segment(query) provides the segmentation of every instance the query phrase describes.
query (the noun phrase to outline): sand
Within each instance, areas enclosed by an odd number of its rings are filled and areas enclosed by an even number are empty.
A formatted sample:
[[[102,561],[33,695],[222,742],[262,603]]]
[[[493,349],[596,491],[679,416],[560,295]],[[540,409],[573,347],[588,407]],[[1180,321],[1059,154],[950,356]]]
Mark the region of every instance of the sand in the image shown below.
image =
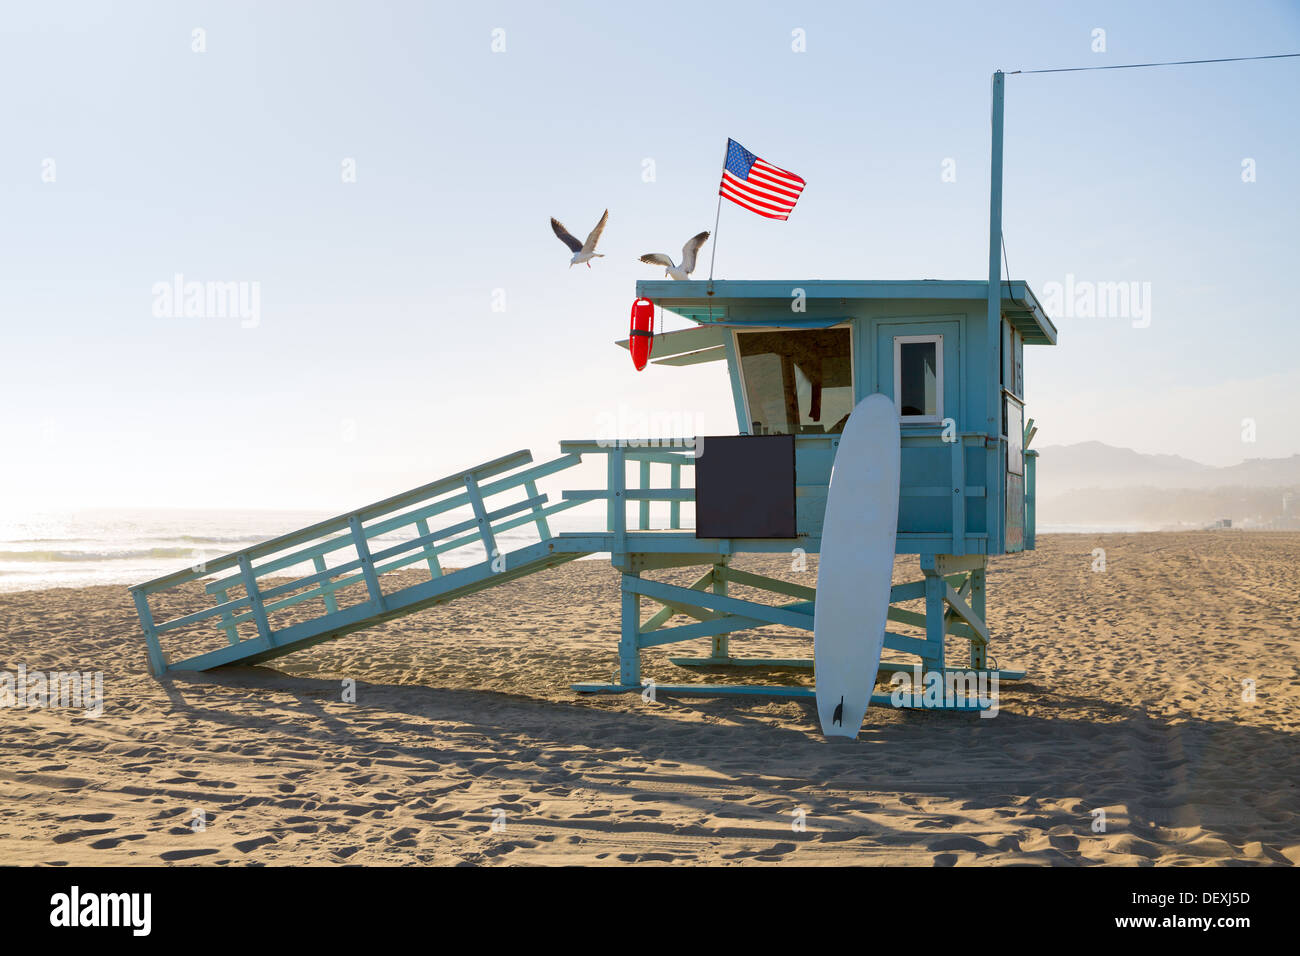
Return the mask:
[[[720,864],[1290,864],[1300,862],[1297,778],[1300,534],[1223,533],[1042,536],[1037,552],[994,559],[989,580],[993,655],[1005,666],[1028,670],[1025,681],[1002,684],[999,716],[871,709],[857,742],[823,740],[811,704],[739,698],[580,697],[569,682],[611,678],[618,630],[618,577],[605,562],[577,562],[259,666],[156,680],[148,675],[131,599],[123,588],[63,589],[0,595],[0,668],[104,671],[104,714],[96,718],[73,709],[0,709],[0,864],[619,864],[635,862]],[[646,652],[645,674],[660,681],[718,680],[672,666],[667,656],[705,652],[698,642]],[[809,656],[810,642],[778,635],[732,639],[739,653]],[[762,572],[789,572],[786,560],[749,558],[736,564]],[[807,683],[806,675],[773,672],[720,678]],[[898,559],[897,580],[914,579],[915,557]],[[343,679],[357,681],[356,703],[341,700]],[[966,643],[950,638],[949,660],[962,660]],[[1241,699],[1244,678],[1258,682],[1255,701]],[[1106,571],[1092,571],[1097,546],[1106,550]],[[1094,832],[1097,810],[1105,810],[1105,832]],[[782,575],[812,584],[813,571]]]

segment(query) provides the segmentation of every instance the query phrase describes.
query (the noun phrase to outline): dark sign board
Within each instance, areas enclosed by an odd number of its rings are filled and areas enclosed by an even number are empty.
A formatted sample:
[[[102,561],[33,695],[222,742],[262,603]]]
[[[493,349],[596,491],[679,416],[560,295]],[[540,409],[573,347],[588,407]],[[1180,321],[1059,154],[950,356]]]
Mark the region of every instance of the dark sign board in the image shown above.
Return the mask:
[[[697,538],[793,538],[797,536],[795,502],[795,440],[793,435],[723,436],[698,438],[695,484]]]

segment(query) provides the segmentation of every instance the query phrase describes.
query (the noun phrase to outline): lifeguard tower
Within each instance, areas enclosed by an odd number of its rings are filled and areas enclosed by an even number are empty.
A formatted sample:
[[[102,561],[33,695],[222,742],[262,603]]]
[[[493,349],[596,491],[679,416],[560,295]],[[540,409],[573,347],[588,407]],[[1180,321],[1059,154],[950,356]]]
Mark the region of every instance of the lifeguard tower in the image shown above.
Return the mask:
[[[986,575],[988,558],[1035,547],[1035,453],[1026,449],[1036,430],[1025,420],[1024,347],[1056,344],[1057,331],[1026,284],[1000,276],[1003,74],[994,78],[988,281],[642,281],[635,292],[694,324],[654,338],[650,359],[657,368],[725,361],[737,417],[736,435],[674,440],[565,441],[559,457],[535,466],[528,450],[513,453],[318,524],[132,588],[154,674],[264,661],[587,555],[607,552],[621,579],[621,631],[613,680],[573,685],[580,692],[641,691],[644,649],[707,640],[705,654],[671,659],[677,667],[722,669],[759,665],[812,669],[812,660],[734,655],[730,639],[775,624],[812,632],[817,589],[810,584],[764,576],[732,566],[736,554],[818,553],[830,474],[844,422],[859,400],[876,391],[891,396],[900,415],[901,469],[896,554],[918,556],[919,578],[893,587],[884,647],[936,672],[949,669],[944,640],[951,635],[969,642],[968,670],[990,670]],[[812,687],[655,682],[661,693],[814,696]],[[604,487],[542,492],[585,458],[604,459]],[[552,533],[551,517],[594,502],[604,506],[601,531]],[[159,622],[153,611],[179,589],[208,606]],[[690,587],[652,578],[655,571],[694,566],[704,570]],[[471,547],[478,556],[455,570],[443,569],[440,556]],[[536,541],[506,549],[501,534],[531,528]],[[758,589],[772,601],[745,600],[727,593],[729,584]],[[424,581],[386,573],[419,566],[428,570]],[[880,674],[909,668],[909,662],[886,661]],[[694,528],[683,521],[683,505],[694,505]],[[1002,680],[1024,675],[1000,669]],[[923,611],[900,606],[921,600]]]
[[[672,660],[680,666],[707,668],[746,665],[812,668],[812,661],[734,656],[730,636],[769,623],[811,629],[816,589],[731,568],[736,553],[818,552],[832,462],[845,421],[858,402],[875,391],[889,395],[899,411],[902,440],[897,554],[918,554],[920,580],[893,587],[892,602],[925,601],[924,613],[891,607],[889,620],[915,629],[913,634],[886,632],[885,648],[917,657],[925,671],[946,669],[945,635],[956,635],[969,641],[969,670],[989,669],[990,636],[985,618],[987,558],[1034,548],[1036,452],[1026,450],[1036,429],[1025,419],[1024,346],[1057,343],[1056,329],[1025,282],[1001,282],[995,339],[987,335],[988,284],[980,281],[639,281],[637,294],[695,323],[696,327],[655,337],[650,363],[666,367],[725,362],[737,417],[737,439],[703,438],[694,442],[696,531],[687,548],[678,530],[610,532],[615,564],[623,571],[624,604],[619,681],[608,685],[575,685],[584,690],[616,691],[640,687],[639,649],[711,636],[709,655]],[[691,590],[641,579],[642,571],[700,563],[711,565]],[[683,693],[756,693],[806,696],[796,688],[659,683],[661,691]],[[800,600],[772,608],[726,597],[729,582]],[[673,489],[620,489],[624,501],[676,500],[676,471]],[[619,448],[622,458],[650,462],[665,459],[661,442],[658,449]],[[643,622],[639,604],[648,598],[663,607]],[[695,623],[664,627],[674,614],[695,618]],[[784,523],[794,530],[787,538],[772,530]],[[1002,670],[1001,679],[1021,678],[1024,672]],[[882,674],[911,665],[884,663]]]
[[[891,607],[885,649],[916,657],[926,671],[946,669],[945,636],[969,641],[969,670],[987,670],[991,638],[985,618],[987,558],[1034,547],[1035,453],[1025,449],[1035,430],[1024,418],[1024,346],[1056,343],[1056,329],[1023,282],[999,283],[997,338],[986,336],[987,283],[976,281],[817,281],[639,282],[636,292],[695,324],[654,338],[650,362],[658,368],[721,362],[730,378],[737,419],[736,435],[669,440],[565,441],[555,460],[534,466],[530,452],[515,453],[316,525],[133,588],[154,674],[266,660],[586,555],[607,552],[621,574],[622,618],[615,680],[573,685],[582,692],[640,691],[642,650],[707,638],[707,654],[672,659],[677,666],[712,669],[751,665],[811,668],[812,660],[733,655],[730,638],[774,623],[811,631],[817,590],[809,584],[762,576],[731,566],[736,554],[818,553],[828,484],[841,430],[854,405],[872,391],[890,395],[899,411],[902,437],[897,553],[918,555],[919,580],[893,587],[892,602],[924,601],[924,612]],[[199,582],[213,606],[157,624],[149,596]],[[811,695],[804,687],[659,681],[662,693]],[[593,455],[605,458],[605,487],[544,493],[538,488]],[[603,502],[607,525],[602,531],[551,533],[551,516],[594,501]],[[170,664],[162,643],[184,635],[217,645]],[[704,572],[690,588],[652,579],[647,572],[696,565]],[[477,544],[482,560],[444,574],[438,555]],[[496,536],[527,525],[538,541],[503,553]],[[417,565],[427,568],[428,580],[396,588],[384,574]],[[324,613],[277,627],[277,614],[306,602]],[[776,599],[771,604],[728,596],[729,583],[760,589]],[[431,520],[460,511],[465,516],[433,531]],[[695,527],[683,526],[682,504],[694,504]],[[651,502],[667,502],[666,516],[652,522]],[[911,665],[889,662],[881,673]]]

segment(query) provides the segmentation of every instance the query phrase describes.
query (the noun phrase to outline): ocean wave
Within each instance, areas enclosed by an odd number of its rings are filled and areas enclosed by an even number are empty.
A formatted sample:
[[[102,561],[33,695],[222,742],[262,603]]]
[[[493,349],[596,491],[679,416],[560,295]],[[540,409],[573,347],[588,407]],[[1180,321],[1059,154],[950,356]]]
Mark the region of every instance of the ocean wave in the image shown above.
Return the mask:
[[[133,537],[166,541],[172,541],[190,544],[245,544],[250,546],[273,537],[269,534],[249,534],[204,536],[198,535],[171,535],[167,534],[149,535],[136,533]],[[14,538],[2,541],[0,543],[15,545],[50,545],[73,544],[91,541],[110,540],[115,537],[120,538],[124,535],[91,534],[81,537],[35,538]]]
[[[150,559],[199,558],[203,553],[194,548],[176,547],[154,547],[138,549],[119,549],[102,551],[90,550],[42,550],[0,551],[0,561],[9,562],[84,562]]]
[[[67,544],[87,540],[84,538],[15,538],[7,541],[6,543],[13,544]]]

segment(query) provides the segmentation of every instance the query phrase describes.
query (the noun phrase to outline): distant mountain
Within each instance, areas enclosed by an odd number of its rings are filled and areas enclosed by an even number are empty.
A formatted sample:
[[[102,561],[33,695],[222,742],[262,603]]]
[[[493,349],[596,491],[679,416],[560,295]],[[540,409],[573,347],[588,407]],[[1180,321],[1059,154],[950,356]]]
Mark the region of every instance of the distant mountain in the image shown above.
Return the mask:
[[[1288,458],[1276,459],[1251,459],[1234,466],[1217,469],[1217,482],[1224,486],[1263,487],[1300,484],[1300,455],[1294,455]]]
[[[1154,529],[1182,524],[1201,525],[1226,517],[1254,527],[1277,526],[1279,521],[1300,522],[1299,507],[1293,503],[1290,512],[1283,514],[1283,496],[1300,490],[1300,454],[1281,459],[1251,459],[1234,466],[1215,467],[1173,455],[1148,454],[1095,442],[1041,448],[1037,471],[1038,521],[1040,525],[1135,525]]]
[[[1149,454],[1092,441],[1069,445],[1047,446],[1039,449],[1038,486],[1040,495],[1052,495],[1074,490],[1152,487],[1170,489],[1206,489],[1232,487],[1261,488],[1300,485],[1300,455],[1279,459],[1251,459],[1234,466],[1219,467],[1203,464],[1177,455]]]

